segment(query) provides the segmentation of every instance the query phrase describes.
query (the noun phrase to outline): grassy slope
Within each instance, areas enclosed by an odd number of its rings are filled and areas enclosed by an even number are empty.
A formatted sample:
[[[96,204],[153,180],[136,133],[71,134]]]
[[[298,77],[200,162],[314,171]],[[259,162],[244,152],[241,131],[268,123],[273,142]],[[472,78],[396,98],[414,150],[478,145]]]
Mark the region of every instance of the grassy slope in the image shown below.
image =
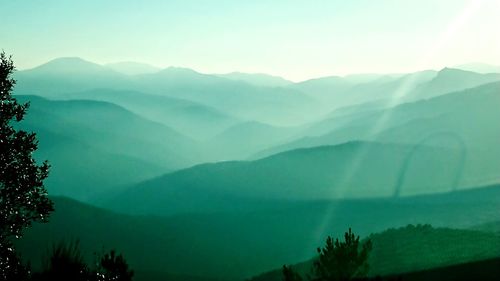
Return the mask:
[[[373,249],[369,258],[370,271],[369,276],[402,276],[404,280],[429,280],[419,278],[435,278],[444,273],[448,274],[458,264],[465,264],[500,257],[500,236],[478,231],[443,228],[433,228],[427,225],[410,225],[402,228],[392,229],[370,235],[373,245]],[[281,270],[275,270],[255,277],[252,281],[281,281]],[[310,269],[312,265],[312,260],[295,265],[295,269],[303,275],[310,274]],[[490,271],[496,268],[485,267]],[[476,270],[472,268],[468,270]]]

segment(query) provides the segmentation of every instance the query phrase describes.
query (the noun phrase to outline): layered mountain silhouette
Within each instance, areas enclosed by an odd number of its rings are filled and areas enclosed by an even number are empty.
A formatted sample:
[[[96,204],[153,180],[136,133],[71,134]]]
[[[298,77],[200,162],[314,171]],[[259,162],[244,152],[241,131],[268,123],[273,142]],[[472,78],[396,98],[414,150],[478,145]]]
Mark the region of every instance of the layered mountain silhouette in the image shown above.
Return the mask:
[[[491,261],[499,257],[498,220],[500,169],[499,127],[500,75],[494,66],[478,64],[400,74],[362,74],[322,77],[296,83],[273,75],[244,73],[206,74],[182,67],[157,68],[146,64],[129,62],[101,65],[78,58],[58,58],[36,68],[16,72],[16,98],[31,105],[19,128],[37,133],[39,141],[36,160],[50,160],[51,172],[45,184],[54,199],[56,210],[48,224],[35,225],[17,244],[24,258],[35,266],[45,249],[61,239],[80,238],[87,259],[91,262],[92,253],[104,247],[117,249],[124,254],[140,280],[241,280],[252,277],[256,280],[281,280],[280,267],[284,264],[296,264],[299,271],[307,267],[327,235],[339,235],[351,227],[363,237],[371,237],[374,242],[371,274],[396,277],[400,274],[409,278],[460,266]]]
[[[197,140],[206,140],[211,138],[240,121],[236,118],[211,107],[196,102],[164,96],[143,93],[137,91],[123,90],[96,89],[92,90],[60,95],[59,98],[64,99],[80,99],[104,101],[116,104],[150,120],[160,123],[172,128],[181,133]]]

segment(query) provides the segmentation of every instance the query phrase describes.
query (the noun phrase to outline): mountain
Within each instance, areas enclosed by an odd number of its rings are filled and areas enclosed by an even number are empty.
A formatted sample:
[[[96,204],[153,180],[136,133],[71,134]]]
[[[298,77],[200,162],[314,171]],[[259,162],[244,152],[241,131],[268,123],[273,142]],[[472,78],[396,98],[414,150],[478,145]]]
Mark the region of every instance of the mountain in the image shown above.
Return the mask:
[[[93,90],[60,95],[58,99],[84,99],[110,102],[121,106],[134,113],[174,129],[182,134],[198,140],[206,140],[213,137],[238,122],[239,120],[214,108],[195,102],[163,96],[148,94],[136,91],[122,91],[107,89],[95,89]]]
[[[367,83],[360,83],[351,88],[347,94],[346,92],[347,101],[340,105],[347,106],[379,101],[384,101],[387,105],[384,107],[393,106],[402,103],[421,85],[424,85],[433,79],[438,74],[434,71],[430,70],[419,71],[419,72],[380,78]],[[420,97],[416,95],[415,99],[419,99]]]
[[[500,73],[500,66],[482,63],[467,63],[469,64],[464,64],[453,67],[454,68],[463,70],[468,71],[486,74],[489,73]]]
[[[166,169],[152,163],[126,155],[108,152],[92,146],[71,137],[36,127],[37,136],[39,143],[39,148],[35,154],[35,158],[39,161],[49,160],[50,172],[45,184],[50,194],[55,195],[69,196],[84,201],[88,201],[97,196],[114,191],[121,190],[125,186],[145,180],[163,174]],[[45,120],[51,117],[46,116]],[[51,121],[58,122],[56,119]]]
[[[333,103],[334,101],[340,103],[347,98],[346,93],[354,84],[341,77],[337,76],[330,76],[328,77],[324,77],[313,79],[308,80],[291,85],[290,84],[290,88],[299,90],[305,93],[313,98],[323,102]]]
[[[277,125],[290,125],[304,122],[310,118],[306,113],[313,113],[314,101],[299,91],[292,89],[280,87],[268,87],[256,86],[243,82],[206,74],[199,73],[190,69],[170,67],[157,73],[137,76],[135,80],[145,92],[194,101],[214,108],[244,120],[250,120]]]
[[[40,95],[46,97],[57,98],[63,94],[99,89],[127,91],[136,91],[187,100],[213,108],[226,114],[244,120],[251,120],[278,126],[292,126],[314,121],[322,115],[337,108],[381,100],[385,101],[392,106],[406,101],[432,97],[449,92],[475,86],[500,79],[498,74],[481,74],[458,70],[444,69],[438,73],[431,71],[425,71],[404,75],[385,75],[362,74],[343,77],[325,77],[297,83],[292,83],[281,78],[262,74],[253,74],[235,73],[224,75],[211,75],[199,73],[190,69],[172,67],[157,71],[140,64],[130,63],[122,63],[104,66],[89,62],[79,58],[59,58],[31,70],[19,71],[15,75],[19,82],[15,93],[27,95]],[[111,68],[127,72],[127,67],[140,74],[129,76]]]
[[[242,200],[267,200],[272,199],[293,200],[376,197],[445,192],[471,186],[470,183],[477,182],[481,184],[490,180],[490,169],[484,172],[473,170],[476,174],[468,175],[472,168],[463,167],[462,152],[458,149],[433,147],[422,145],[417,148],[411,146],[363,142],[352,142],[339,145],[318,147],[289,151],[254,161],[231,161],[200,165],[170,173],[155,179],[143,182],[114,197],[103,205],[121,212],[147,214],[166,214],[219,211],[234,208],[233,201]]]
[[[169,169],[175,168],[194,163],[196,152],[192,149],[196,146],[192,140],[163,125],[145,119],[111,103],[86,100],[55,101],[33,96],[21,96],[17,99],[22,102],[29,101],[31,106],[24,123],[30,126],[35,132],[40,128],[75,138],[80,141],[109,152],[131,156],[160,166]]]
[[[160,71],[161,69],[155,66],[150,65],[148,64],[136,62],[119,62],[115,63],[111,63],[104,65],[107,67],[117,72],[127,75],[135,75],[153,73]]]
[[[18,71],[14,74],[14,78],[18,80],[14,90],[15,94],[24,95],[40,95],[46,97],[56,97],[61,93],[81,91],[97,88],[108,88],[121,89],[134,87],[127,75],[124,75],[104,66],[87,61],[80,58],[58,58],[40,66],[28,70]]]
[[[500,81],[500,73],[483,74],[467,71],[457,69],[443,68],[430,82],[421,85],[408,97],[418,99],[429,98],[448,93],[462,90],[479,86],[485,84],[497,81]]]
[[[37,95],[56,99],[65,94],[100,89],[124,91],[135,91],[165,96],[190,101],[213,108],[226,114],[244,120],[251,120],[280,126],[299,124],[313,119],[315,101],[299,91],[285,87],[276,87],[258,86],[242,81],[225,78],[215,75],[202,74],[190,69],[171,67],[152,73],[132,75],[125,75],[108,67],[89,62],[78,58],[59,58],[33,69],[15,72],[15,78],[19,81],[14,93],[21,95]]]
[[[217,76],[233,80],[245,82],[252,85],[256,86],[269,87],[285,87],[294,83],[281,77],[266,74],[258,73],[251,73],[233,72],[225,74],[220,74]]]
[[[392,108],[376,111],[368,111],[362,114],[338,118],[327,119],[316,125],[324,131],[329,127],[331,131],[325,134],[307,137],[264,151],[256,156],[265,156],[293,149],[326,145],[333,145],[353,140],[361,140],[376,141],[386,143],[402,143],[414,146],[416,148],[423,144],[458,149],[462,152],[464,159],[465,174],[462,180],[470,179],[476,175],[483,174],[484,180],[489,179],[493,181],[498,179],[498,173],[494,171],[500,169],[499,157],[500,149],[495,141],[500,138],[500,130],[492,120],[496,120],[500,118],[496,105],[500,103],[499,87],[500,83],[497,82],[462,91],[444,95],[434,98],[400,105]],[[479,183],[469,183],[474,186]]]
[[[386,76],[374,77],[369,75],[372,79],[368,79],[363,75],[353,75],[345,77],[336,76],[313,79],[298,83],[291,86],[296,88],[313,97],[323,102],[324,109],[326,112],[334,110],[338,108],[380,100],[390,100],[394,102],[396,98],[401,98],[406,94],[414,90],[420,84],[425,83],[430,80],[436,75],[436,71],[423,71],[419,72],[398,76]]]
[[[78,239],[87,258],[93,261],[93,253],[102,249],[116,249],[123,254],[136,272],[155,272],[160,276],[164,274],[202,276],[206,278],[230,280],[241,280],[283,265],[306,260],[314,256],[316,247],[322,246],[327,235],[338,236],[350,227],[362,237],[388,229],[409,224],[430,223],[436,227],[470,227],[479,223],[498,220],[498,205],[500,201],[500,185],[446,193],[413,197],[346,200],[286,201],[282,200],[232,201],[236,205],[246,205],[235,211],[208,213],[193,213],[168,217],[122,215],[65,198],[53,197],[55,209],[48,224],[36,224],[25,232],[25,236],[16,242],[16,247],[26,260],[30,260],[35,268],[39,266],[40,259],[52,243],[64,240]],[[377,241],[385,241],[380,247],[374,243],[374,252],[383,258],[394,251],[395,255],[389,259],[379,261],[380,270],[386,272],[395,269],[404,271],[414,264],[418,268],[487,257],[493,252],[498,254],[498,236],[467,231],[413,229],[409,228],[405,231],[392,230],[377,236]],[[442,251],[444,256],[434,259],[421,259],[414,263],[416,256],[436,255]]]
[[[500,80],[500,74],[483,74],[455,69],[445,68],[438,72],[429,70],[401,75],[352,75],[344,77],[340,77],[336,76],[314,79],[291,85],[290,88],[295,88],[323,102],[323,110],[330,111],[343,107],[350,107],[362,104],[377,102],[387,104],[382,107],[391,107],[405,102],[418,100],[435,97],[444,94],[465,89]]]
[[[239,120],[216,109],[198,103],[165,96],[147,94],[133,91],[116,91],[105,89],[87,91],[62,95],[58,98],[65,99],[85,99],[107,101],[121,106],[139,115],[168,126],[183,134],[198,140],[202,143],[200,153],[204,155],[206,160],[217,161],[232,159],[243,159],[263,149],[270,147],[288,139],[298,129],[290,127],[279,127],[252,121],[245,121]]]
[[[20,102],[30,102],[30,107],[25,119],[20,124],[20,128],[38,133],[40,144],[37,154],[40,159],[49,159],[52,164],[52,173],[48,181],[51,192],[86,200],[91,195],[115,189],[122,185],[132,184],[163,173],[169,170],[188,166],[203,160],[196,152],[196,143],[163,125],[142,118],[116,105],[103,102],[78,100],[66,101],[53,101],[33,96],[16,96]]]
[[[295,136],[290,142],[300,141],[302,138],[322,136],[335,130],[335,129],[347,127],[352,124],[356,124],[356,122],[372,116],[373,114],[385,109],[388,109],[392,107],[386,100],[378,100],[349,106],[340,107],[332,111],[313,122],[299,126],[299,132]],[[258,153],[252,157],[255,158],[263,157]],[[264,155],[267,151],[263,151]]]
[[[32,69],[21,71],[24,73],[43,73],[49,75],[64,75],[68,74],[79,75],[87,75],[97,73],[97,74],[114,73],[111,71],[109,71],[100,65],[83,59],[78,57],[64,57],[60,58],[54,59],[46,63]]]

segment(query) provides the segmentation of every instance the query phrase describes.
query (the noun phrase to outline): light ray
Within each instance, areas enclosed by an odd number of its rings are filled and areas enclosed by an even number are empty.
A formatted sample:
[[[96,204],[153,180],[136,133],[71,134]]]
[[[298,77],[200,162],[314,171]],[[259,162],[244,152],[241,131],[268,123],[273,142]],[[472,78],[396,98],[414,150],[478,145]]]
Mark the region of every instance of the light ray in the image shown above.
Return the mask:
[[[432,61],[441,54],[448,44],[456,35],[461,29],[477,12],[481,6],[483,0],[470,0],[467,4],[454,19],[444,30],[439,37],[439,38],[428,50],[422,57],[415,69],[424,69]],[[390,108],[395,106],[405,100],[410,92],[417,87],[418,75],[408,75],[403,81],[387,103],[385,108]],[[335,193],[343,196],[337,198],[343,198],[347,193],[347,189],[354,176],[359,169],[366,153],[362,148],[352,161],[350,166],[349,172],[345,174],[341,182],[347,183],[339,188],[342,190],[335,190]],[[328,224],[334,215],[335,209],[331,204],[327,210],[321,224],[317,227],[317,235],[313,238],[314,242],[323,237],[321,237],[325,232]],[[376,121],[369,131],[368,136],[375,136],[382,131],[383,127],[393,117],[389,110],[389,113],[383,115]]]

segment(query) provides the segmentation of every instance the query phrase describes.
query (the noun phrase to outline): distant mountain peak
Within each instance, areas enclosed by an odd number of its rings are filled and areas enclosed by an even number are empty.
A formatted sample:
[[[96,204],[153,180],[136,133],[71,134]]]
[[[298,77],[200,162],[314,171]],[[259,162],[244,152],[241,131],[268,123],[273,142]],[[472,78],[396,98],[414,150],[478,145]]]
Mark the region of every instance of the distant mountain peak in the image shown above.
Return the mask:
[[[56,58],[40,66],[46,65],[44,66],[51,65],[69,64],[73,64],[92,65],[99,65],[79,57],[59,57],[61,58]]]
[[[438,72],[437,76],[450,75],[480,75],[480,74],[470,71],[459,69],[447,67],[445,67],[439,71]]]
[[[59,58],[56,58],[46,63],[29,70],[30,71],[41,71],[57,73],[64,72],[72,72],[83,73],[90,72],[101,71],[105,68],[103,66],[86,60],[79,57],[63,57]]]
[[[449,67],[445,67],[443,68],[438,72],[467,72],[459,69]]]

